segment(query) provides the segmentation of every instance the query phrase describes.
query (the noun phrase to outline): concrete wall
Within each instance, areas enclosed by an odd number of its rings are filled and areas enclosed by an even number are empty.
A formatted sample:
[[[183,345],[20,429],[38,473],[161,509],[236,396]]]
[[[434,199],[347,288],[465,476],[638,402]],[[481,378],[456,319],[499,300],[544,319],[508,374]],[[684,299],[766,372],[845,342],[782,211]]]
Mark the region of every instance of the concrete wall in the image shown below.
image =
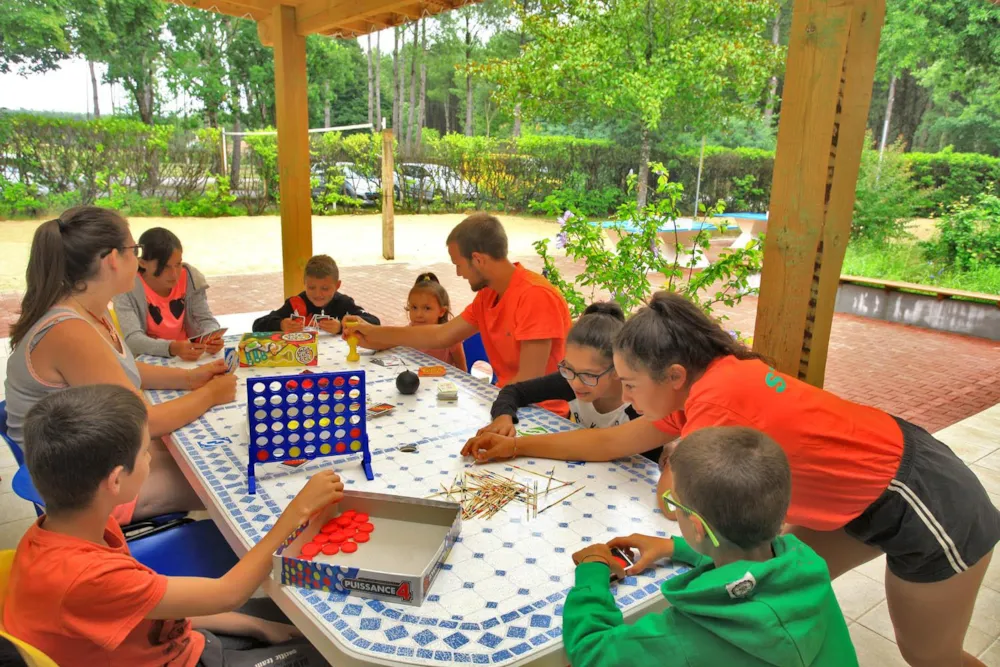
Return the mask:
[[[956,333],[996,340],[1000,340],[1000,309],[997,305],[947,299],[939,300],[934,296],[892,291],[846,283],[842,283],[839,288],[835,306],[836,311],[931,329]]]

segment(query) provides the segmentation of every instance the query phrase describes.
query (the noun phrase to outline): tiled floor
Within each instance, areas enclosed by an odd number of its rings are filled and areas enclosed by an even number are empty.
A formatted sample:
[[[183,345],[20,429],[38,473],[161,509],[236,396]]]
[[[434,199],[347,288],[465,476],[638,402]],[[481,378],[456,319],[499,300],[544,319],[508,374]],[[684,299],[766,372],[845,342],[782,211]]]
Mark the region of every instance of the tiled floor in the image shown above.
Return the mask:
[[[862,667],[893,667],[905,665],[895,645],[884,596],[884,558],[880,558],[843,576],[834,583],[834,588],[850,626],[850,630]],[[937,436],[949,445],[977,474],[989,492],[995,505],[1000,505],[1000,410],[999,404],[937,432]],[[1000,667],[1000,556],[992,562],[977,602],[971,626],[965,641],[966,650],[977,655],[989,667]],[[27,503],[19,500],[10,490],[10,480],[15,470],[13,457],[5,447],[0,451],[0,549],[13,548],[34,517],[33,508]],[[233,332],[248,330],[258,312],[220,316],[219,320]],[[3,395],[2,381],[5,375],[8,348],[6,339],[0,339],[0,399]]]

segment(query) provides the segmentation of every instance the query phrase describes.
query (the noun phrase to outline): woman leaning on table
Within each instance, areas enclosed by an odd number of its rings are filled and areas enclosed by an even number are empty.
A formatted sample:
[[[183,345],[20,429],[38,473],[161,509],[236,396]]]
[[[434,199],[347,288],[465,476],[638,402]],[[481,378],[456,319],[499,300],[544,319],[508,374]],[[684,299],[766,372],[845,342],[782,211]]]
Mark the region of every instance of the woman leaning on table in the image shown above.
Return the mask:
[[[486,432],[469,441],[462,452],[481,461],[518,455],[569,460],[607,460],[639,453],[704,427],[720,425],[750,426],[768,434],[781,445],[790,460],[793,482],[792,499],[787,518],[793,532],[825,558],[834,578],[884,553],[888,557],[885,584],[889,611],[901,655],[914,667],[956,667],[982,664],[962,649],[979,588],[1000,535],[1000,515],[974,473],[946,446],[920,428],[872,407],[856,404],[776,371],[735,340],[694,305],[675,294],[662,292],[627,322],[615,341],[614,364],[623,384],[623,395],[644,417],[613,428],[513,438]],[[671,485],[667,468],[660,482],[661,492]]]
[[[22,428],[26,414],[44,395],[71,386],[105,383],[122,385],[141,395],[141,389],[191,390],[177,399],[149,407],[149,430],[153,439],[167,434],[194,420],[214,406],[235,400],[236,376],[226,374],[225,362],[217,361],[188,370],[138,363],[119,337],[106,309],[111,298],[133,288],[141,248],[134,240],[125,219],[112,210],[90,206],[73,208],[39,226],[32,241],[27,271],[27,283],[19,317],[10,330],[12,351],[7,364],[6,393],[9,432],[13,439],[24,447]],[[115,509],[115,516],[122,524],[167,512],[197,509],[201,504],[160,440],[154,440],[149,476],[136,499]]]

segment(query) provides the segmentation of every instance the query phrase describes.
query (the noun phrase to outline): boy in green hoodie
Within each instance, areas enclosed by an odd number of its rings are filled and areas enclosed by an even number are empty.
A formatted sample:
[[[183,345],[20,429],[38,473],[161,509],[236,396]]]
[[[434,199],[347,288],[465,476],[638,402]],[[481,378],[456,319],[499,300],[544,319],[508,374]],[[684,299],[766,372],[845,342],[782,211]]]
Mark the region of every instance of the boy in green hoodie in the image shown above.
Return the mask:
[[[742,427],[719,427],[700,430],[680,441],[670,458],[674,488],[662,496],[667,509],[676,511],[683,539],[634,535],[591,546],[575,554],[576,584],[567,597],[563,618],[563,640],[573,667],[644,666],[720,667],[730,665],[745,667],[857,667],[858,661],[824,561],[815,552],[792,535],[779,535],[791,495],[791,475],[786,455],[776,443],[760,431]],[[661,589],[670,606],[664,611],[647,615],[626,626],[609,588],[610,575],[627,576],[611,552],[612,547],[641,554],[629,572],[638,573],[665,557],[690,566],[689,570],[664,582]]]

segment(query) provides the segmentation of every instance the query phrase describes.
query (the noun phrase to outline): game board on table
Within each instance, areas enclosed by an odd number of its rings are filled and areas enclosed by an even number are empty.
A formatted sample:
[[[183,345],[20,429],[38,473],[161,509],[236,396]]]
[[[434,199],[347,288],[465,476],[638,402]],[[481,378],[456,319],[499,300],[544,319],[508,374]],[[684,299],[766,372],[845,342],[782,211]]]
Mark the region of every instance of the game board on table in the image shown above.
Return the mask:
[[[489,408],[498,390],[465,374],[450,370],[444,378],[423,377],[415,395],[405,396],[396,391],[395,380],[400,371],[439,363],[417,351],[398,349],[376,355],[364,354],[356,364],[345,363],[347,345],[338,339],[321,337],[318,371],[359,369],[365,372],[367,402],[394,404],[393,412],[366,422],[375,481],[365,479],[360,453],[311,459],[299,468],[268,464],[258,469],[258,494],[247,495],[246,472],[248,460],[246,384],[238,384],[238,403],[220,407],[173,435],[183,466],[192,469],[210,496],[211,503],[226,517],[226,526],[246,547],[258,542],[315,469],[333,467],[349,490],[448,501],[445,491],[468,472],[488,471],[532,486],[539,481],[538,515],[528,516],[524,503],[512,503],[492,517],[478,516],[463,520],[462,532],[419,609],[343,593],[282,586],[280,590],[299,606],[327,644],[321,648],[329,657],[344,653],[357,660],[393,665],[416,664],[441,667],[459,664],[521,665],[559,654],[562,607],[573,580],[572,553],[591,543],[634,532],[665,536],[678,530],[659,513],[656,494],[657,466],[639,457],[602,464],[528,459],[475,466],[459,455],[463,443],[489,420]],[[627,620],[658,607],[660,584],[684,569],[667,565],[624,579],[611,590]],[[549,412],[533,408],[519,412],[519,432],[568,430],[576,427]],[[436,382],[449,380],[459,386],[457,402],[437,400]],[[250,369],[239,369],[240,378],[258,378],[277,374],[298,375],[298,369]],[[547,496],[543,490],[549,477],[573,484],[561,489],[554,481]],[[150,392],[153,403],[168,399],[172,392]],[[388,368],[374,362],[392,356],[400,360]]]
[[[366,386],[364,371],[311,373],[294,376],[278,375],[246,379],[249,427],[248,493],[256,493],[256,466],[260,464],[360,453],[366,478],[374,480],[368,443],[365,403]]]

